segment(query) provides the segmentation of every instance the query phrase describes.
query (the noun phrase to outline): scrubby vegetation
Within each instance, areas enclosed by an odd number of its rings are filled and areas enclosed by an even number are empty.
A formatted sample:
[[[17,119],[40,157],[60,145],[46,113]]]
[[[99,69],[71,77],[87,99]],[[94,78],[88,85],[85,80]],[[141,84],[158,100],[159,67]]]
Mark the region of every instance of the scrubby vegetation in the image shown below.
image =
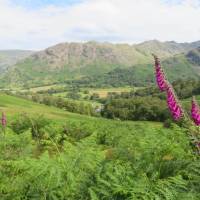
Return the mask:
[[[108,104],[107,103],[102,111],[102,115],[105,117],[110,118],[118,118],[124,120],[139,120],[160,121],[164,121],[170,117],[165,101],[158,98],[146,97],[147,98],[139,97],[135,97],[135,98],[127,99],[123,99],[123,98],[119,99],[115,99],[111,100]]]
[[[186,130],[172,123],[169,128],[164,128],[161,123],[143,122],[123,122],[84,116],[69,113],[55,108],[42,105],[18,98],[6,95],[0,95],[1,106],[7,115],[7,124],[4,135],[1,131],[0,147],[1,151],[0,162],[0,197],[2,200],[19,199],[48,199],[53,200],[58,199],[75,200],[80,199],[84,200],[89,199],[95,200],[99,199],[146,199],[150,200],[157,199],[168,199],[172,200],[183,199],[199,199],[199,185],[200,177],[198,172],[200,164],[193,152],[186,134]],[[44,115],[40,114],[44,111]]]
[[[114,93],[110,94],[107,98],[100,101],[105,104],[104,108],[102,111],[102,116],[113,119],[114,118],[118,118],[124,120],[141,120],[160,121],[164,121],[169,119],[169,113],[167,108],[166,99],[166,94],[159,91],[159,90],[156,86],[149,87],[138,89],[135,91],[128,92],[124,92],[120,94]],[[192,95],[200,95],[200,81],[193,79],[185,81],[181,79],[173,82],[173,86],[178,96],[182,101],[185,107],[187,112],[190,112],[190,105],[189,105]]]

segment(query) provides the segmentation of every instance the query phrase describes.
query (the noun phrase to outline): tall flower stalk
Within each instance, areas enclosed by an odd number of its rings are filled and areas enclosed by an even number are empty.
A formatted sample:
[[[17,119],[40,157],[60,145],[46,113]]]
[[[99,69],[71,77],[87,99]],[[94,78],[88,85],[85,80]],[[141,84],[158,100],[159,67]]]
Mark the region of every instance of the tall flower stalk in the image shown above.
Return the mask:
[[[166,91],[167,100],[167,104],[170,112],[171,113],[174,120],[177,121],[181,119],[184,115],[184,111],[182,108],[173,88],[169,83],[167,80],[166,76],[163,69],[162,68],[159,60],[157,56],[156,55],[152,55],[154,56],[155,64],[155,71],[156,81],[158,86],[161,92]]]
[[[198,154],[200,154],[200,133],[199,135],[200,130],[200,108],[197,103],[194,97],[192,100],[191,117],[195,124],[199,129],[194,129],[194,127],[191,122],[192,122],[184,110],[181,106],[181,104],[178,99],[174,90],[167,80],[166,76],[161,66],[159,59],[154,55],[153,55],[155,60],[156,80],[158,86],[161,91],[166,91],[167,103],[169,110],[172,115],[172,116],[175,121],[179,121],[182,117],[184,121],[184,126],[187,130],[188,135],[191,141],[191,142],[197,151]]]
[[[166,80],[165,74],[162,68],[159,60],[157,56],[154,55],[155,63],[155,69],[156,81],[158,86],[160,90],[161,91],[165,91],[167,89]]]
[[[167,90],[167,103],[170,113],[171,113],[174,120],[177,121],[183,117],[184,113],[184,112],[176,96],[172,86],[168,83]]]
[[[191,117],[195,124],[195,125],[200,126],[200,109],[198,104],[194,96],[193,95],[192,102],[191,113]]]

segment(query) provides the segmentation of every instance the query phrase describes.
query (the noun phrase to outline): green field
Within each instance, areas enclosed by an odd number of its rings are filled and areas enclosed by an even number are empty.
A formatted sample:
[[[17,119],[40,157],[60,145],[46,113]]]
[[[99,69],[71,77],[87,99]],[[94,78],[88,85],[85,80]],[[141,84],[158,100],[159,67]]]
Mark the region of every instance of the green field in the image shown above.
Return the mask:
[[[34,87],[27,90],[21,90],[24,91],[29,91],[34,92],[43,91],[47,91],[48,89],[52,89],[60,87],[65,86],[64,84],[53,84],[55,85],[50,85],[44,86]]]
[[[32,102],[27,100],[4,94],[0,94],[0,108],[1,110],[6,112],[9,117],[11,117],[20,113],[38,114],[42,114],[46,117],[52,119],[63,120],[66,115],[70,114],[60,109],[54,108],[55,107],[50,107]]]
[[[89,88],[88,90],[90,95],[94,94],[94,93],[98,94],[100,98],[104,98],[108,96],[108,93],[119,93],[119,94],[123,92],[129,92],[134,89],[130,87],[118,87],[116,88],[104,88],[100,89],[102,88],[97,89],[99,88],[95,89]]]

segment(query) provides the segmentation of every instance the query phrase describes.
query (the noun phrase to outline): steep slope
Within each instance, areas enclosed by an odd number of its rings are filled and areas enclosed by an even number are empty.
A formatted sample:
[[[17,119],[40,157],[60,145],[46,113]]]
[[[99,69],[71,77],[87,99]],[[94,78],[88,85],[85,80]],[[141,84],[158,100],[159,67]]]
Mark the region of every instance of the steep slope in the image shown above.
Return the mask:
[[[80,85],[88,87],[100,87],[104,86],[107,87],[112,86],[116,87],[127,86],[145,86],[150,84],[154,84],[155,80],[154,76],[153,61],[152,59],[151,62],[146,64],[138,64],[131,67],[125,68],[117,68],[107,73],[101,75],[87,76],[80,80],[76,80],[72,81],[77,85],[81,86]],[[173,81],[179,79],[198,79],[200,75],[200,62],[199,47],[188,52],[184,53],[177,54],[171,57],[163,58],[161,56],[161,61],[164,68],[166,72],[168,80]]]
[[[200,47],[197,48],[192,50],[187,53],[186,56],[189,61],[195,65],[200,66]]]
[[[188,43],[165,42],[161,42],[154,40],[135,45],[102,43],[93,42],[81,43],[62,43],[48,48],[43,51],[37,52],[25,59],[20,61],[1,78],[1,86],[5,86],[6,84],[10,84],[14,86],[32,86],[64,82],[67,80],[79,80],[85,77],[102,76],[118,69],[126,70],[134,66],[134,75],[141,83],[142,81],[144,73],[147,78],[152,80],[151,76],[149,76],[152,70],[147,67],[152,65],[152,53],[159,55],[163,60],[167,59],[166,63],[170,65],[176,65],[177,67],[169,69],[173,72],[181,72],[180,77],[184,72],[189,72],[189,75],[196,76],[191,66],[192,64],[189,60],[184,58],[186,56],[177,56],[171,59],[171,57],[187,52],[200,45],[200,42]],[[181,66],[184,62],[184,71]],[[171,69],[176,69],[175,71]]]
[[[30,56],[30,54],[34,52],[30,51],[22,50],[0,50],[0,72],[3,72],[4,71],[9,67],[17,63],[19,60],[24,59],[29,56]]]
[[[136,45],[137,50],[144,53],[144,54],[148,55],[152,53],[159,55],[159,57],[169,57],[173,55],[179,54],[183,52],[187,52],[187,51],[191,50],[200,46],[200,41],[195,42],[191,43],[179,43],[172,41],[164,42],[160,42],[157,40],[150,40],[152,41],[147,41],[140,44]]]

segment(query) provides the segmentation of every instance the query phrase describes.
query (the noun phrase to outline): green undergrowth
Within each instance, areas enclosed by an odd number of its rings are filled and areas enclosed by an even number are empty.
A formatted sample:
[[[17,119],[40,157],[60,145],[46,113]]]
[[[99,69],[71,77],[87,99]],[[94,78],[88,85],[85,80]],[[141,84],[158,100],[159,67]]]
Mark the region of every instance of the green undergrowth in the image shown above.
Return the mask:
[[[185,129],[180,127],[175,124],[171,124],[170,128],[164,128],[161,123],[149,122],[139,122],[117,121],[91,117],[76,114],[72,114],[55,108],[33,103],[29,101],[1,94],[0,97],[0,106],[6,113],[8,117],[8,123],[6,129],[0,133],[0,199],[5,200],[19,200],[23,199],[40,200],[46,199],[53,200],[111,200],[140,199],[155,200],[199,199],[200,163],[192,151]]]

